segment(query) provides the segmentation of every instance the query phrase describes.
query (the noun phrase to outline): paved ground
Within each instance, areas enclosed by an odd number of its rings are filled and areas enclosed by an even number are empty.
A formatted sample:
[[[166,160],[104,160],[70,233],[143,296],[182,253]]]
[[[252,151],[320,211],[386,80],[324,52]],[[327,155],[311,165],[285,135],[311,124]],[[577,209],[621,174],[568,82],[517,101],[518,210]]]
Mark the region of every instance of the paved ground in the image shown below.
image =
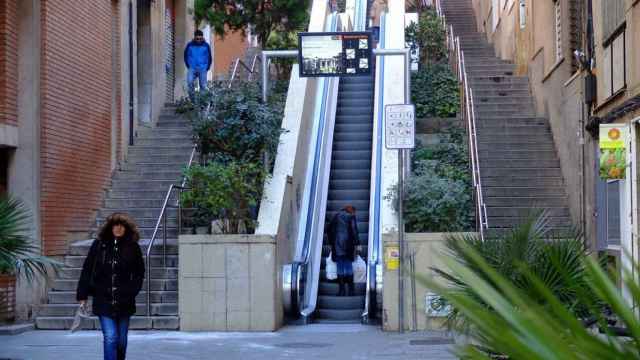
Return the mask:
[[[395,360],[414,359],[456,359],[451,353],[453,340],[442,333],[384,333],[376,327],[356,325],[312,325],[308,326],[288,327],[274,333],[186,333],[180,332],[130,331],[128,359],[160,360],[195,359],[211,360],[216,359],[233,360],[266,359],[270,360],[283,359],[391,359]],[[96,331],[83,331],[72,334],[67,331],[31,331],[18,335],[0,336],[0,360],[82,360],[101,359],[102,351],[101,334]]]

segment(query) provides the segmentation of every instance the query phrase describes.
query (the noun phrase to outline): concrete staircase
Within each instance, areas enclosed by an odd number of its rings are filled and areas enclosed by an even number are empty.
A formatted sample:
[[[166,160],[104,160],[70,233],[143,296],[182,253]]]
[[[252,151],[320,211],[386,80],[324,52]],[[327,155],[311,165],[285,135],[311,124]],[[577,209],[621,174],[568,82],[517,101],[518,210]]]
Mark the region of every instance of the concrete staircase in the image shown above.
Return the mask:
[[[173,107],[168,106],[162,112],[157,127],[140,129],[134,145],[129,148],[128,159],[113,176],[111,187],[106,195],[103,208],[99,210],[96,223],[97,229],[107,216],[116,211],[127,213],[135,219],[141,233],[141,246],[144,255],[157,220],[168,186],[181,180],[181,170],[187,163],[193,146],[189,121],[184,117],[177,116]],[[162,262],[162,229],[159,233],[151,255],[151,317],[146,312],[146,281],[137,299],[137,311],[131,322],[131,329],[177,329],[179,325],[178,312],[178,283],[177,212],[176,208],[169,208],[167,223],[167,237],[168,241],[166,265]],[[93,240],[87,240],[72,244],[65,259],[65,266],[48,293],[48,303],[40,306],[36,319],[36,326],[40,329],[66,329],[70,327],[76,308],[75,293],[83,262]],[[83,325],[85,329],[99,329],[99,321],[95,317],[84,321]]]
[[[477,31],[471,0],[442,0],[442,6],[448,24],[452,25],[456,36],[460,36],[460,44],[464,54],[469,81],[474,93],[481,178],[487,211],[489,228],[498,230],[512,227],[521,222],[534,210],[548,209],[552,229],[556,232],[566,230],[572,226],[563,179],[548,119],[536,116],[527,76],[514,76],[515,66],[496,57],[492,46],[487,41],[485,35]]]

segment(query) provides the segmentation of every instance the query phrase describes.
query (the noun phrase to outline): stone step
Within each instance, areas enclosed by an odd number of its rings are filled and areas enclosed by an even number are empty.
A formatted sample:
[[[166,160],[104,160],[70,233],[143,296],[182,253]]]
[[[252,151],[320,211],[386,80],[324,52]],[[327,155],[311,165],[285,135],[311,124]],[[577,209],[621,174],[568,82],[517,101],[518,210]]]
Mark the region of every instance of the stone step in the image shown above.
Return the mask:
[[[150,181],[163,180],[178,181],[182,179],[182,169],[176,169],[148,170],[141,168],[134,168],[129,170],[121,170],[117,171],[113,179],[114,183],[119,180],[130,181],[146,181],[147,179]]]
[[[474,97],[474,105],[478,112],[482,112],[483,114],[488,113],[492,111],[499,111],[501,114],[508,111],[519,112],[535,113],[534,105],[532,99],[524,100],[520,103],[510,102],[500,102],[502,103],[494,102],[494,103],[479,101],[475,101]]]
[[[516,97],[530,97],[531,94],[527,86],[527,89],[513,90],[514,89],[509,90],[505,90],[497,88],[485,88],[481,89],[475,88],[473,89],[474,99],[481,97],[498,97],[508,99],[513,96]]]
[[[558,207],[526,207],[522,206],[506,207],[487,206],[487,212],[488,216],[499,217],[508,217],[525,218],[533,215],[537,212],[544,211],[551,217],[569,217],[570,213],[568,208],[564,206]]]
[[[38,306],[37,312],[37,316],[50,317],[63,317],[74,316],[78,307],[78,303],[73,303],[69,304],[45,304]],[[151,316],[174,316],[178,315],[178,303],[151,303]],[[136,315],[147,315],[146,303],[136,303]]]
[[[126,160],[125,164],[134,166],[140,163],[158,163],[162,164],[171,163],[179,163],[183,164],[183,167],[187,165],[190,157],[190,153],[167,154],[163,154],[159,153],[157,154],[130,154]]]
[[[133,316],[130,321],[130,329],[135,330],[179,330],[179,318],[176,316],[154,316],[150,317],[142,316]],[[62,330],[69,329],[73,322],[74,317],[48,317],[40,316],[36,318],[36,328],[43,330]],[[82,320],[82,329],[87,330],[100,330],[100,324],[97,317],[91,317]]]
[[[530,159],[523,161],[519,159],[486,158],[480,157],[481,170],[492,171],[496,168],[508,169],[537,168],[559,168],[559,159]]]
[[[69,255],[65,257],[64,262],[64,266],[73,268],[77,268],[82,267],[86,256],[80,255]],[[178,267],[178,256],[174,254],[168,254],[166,257],[166,267]],[[163,260],[163,256],[159,255],[151,255],[151,264],[152,268],[164,266]],[[75,286],[71,288],[63,288],[58,290],[64,291],[75,290]],[[143,252],[143,256],[145,259],[146,264],[146,256],[144,256],[146,249]],[[164,290],[162,289],[151,289],[154,290]],[[63,286],[69,284],[62,284]]]
[[[193,146],[192,144],[184,145],[179,144],[169,145],[166,144],[154,146],[142,145],[136,145],[129,147],[128,152],[129,155],[154,155],[158,154],[167,155],[174,155],[185,154],[190,155],[192,150]]]
[[[168,189],[168,185],[166,188],[162,189],[154,190],[150,190],[143,188],[122,190],[118,189],[113,189],[108,191],[107,198],[112,199],[165,199]],[[178,193],[179,192],[175,191],[170,194],[170,199],[175,200],[178,198]]]
[[[509,104],[507,105],[518,104],[522,104],[533,103],[533,99],[530,95],[520,96],[516,96],[508,94],[501,96],[490,95],[481,93],[474,93],[473,101],[475,105],[485,105],[489,104],[494,105],[502,105]]]
[[[486,117],[509,117],[513,116],[534,117],[536,114],[532,107],[526,108],[526,107],[520,110],[514,109],[492,109],[486,110],[482,107],[476,106],[475,109],[476,116],[476,120],[481,120]]]
[[[489,126],[492,124],[483,124],[486,126],[477,126],[477,133],[480,139],[485,135],[497,135],[504,139],[505,137],[516,136],[529,136],[536,140],[543,141],[547,140],[551,141],[550,135],[551,131],[550,127],[546,125],[537,125],[533,124],[521,125],[510,124],[501,126]],[[481,119],[476,119],[476,124],[481,123],[485,120]]]
[[[480,83],[476,83],[471,86],[475,96],[475,94],[482,94],[490,92],[498,92],[510,94],[513,91],[529,91],[529,84],[521,82],[519,83],[508,83],[482,82]]]
[[[529,79],[525,76],[472,76],[469,80],[472,85],[495,84],[529,84]]]
[[[80,255],[87,255],[92,244],[94,240],[85,240],[83,241],[75,242],[69,247],[68,254],[73,256]],[[167,254],[174,255],[178,255],[178,250],[177,239],[173,238],[167,238],[166,250]],[[163,252],[163,246],[161,237],[160,237],[155,240],[152,250],[151,248],[151,254],[156,255],[161,255]],[[149,239],[144,237],[139,241],[139,245],[144,254],[146,252],[149,244]],[[161,229],[160,227],[159,234],[161,236]],[[152,228],[153,229],[155,227],[155,223]]]
[[[76,291],[50,291],[48,294],[48,302],[51,304],[76,304]],[[151,299],[152,303],[178,303],[178,291],[151,291]],[[136,302],[140,304],[146,304],[146,291],[142,290],[136,298]]]
[[[517,177],[521,178],[522,177],[535,179],[540,178],[547,178],[551,177],[562,178],[559,165],[555,167],[539,168],[541,167],[514,167],[510,168],[502,167],[495,167],[485,166],[485,165],[480,158],[480,172],[483,180],[489,176],[494,177],[504,178]]]
[[[171,184],[178,184],[178,181],[171,179],[163,179],[157,180],[153,179],[145,180],[116,179],[112,181],[111,190],[116,191],[134,191],[138,190],[151,191],[163,191],[165,194]]]
[[[481,159],[518,159],[522,160],[543,159],[549,160],[556,159],[557,161],[557,156],[554,150],[531,151],[525,150],[519,150],[510,150],[497,152],[489,150],[485,150],[479,151],[479,155]]]
[[[486,207],[520,207],[524,206],[526,207],[530,206],[541,207],[562,207],[566,205],[566,197],[552,196],[518,196],[498,197],[484,196]]]
[[[545,187],[524,187],[508,186],[511,184],[506,184],[502,186],[488,186],[487,184],[483,184],[483,190],[484,196],[491,197],[498,197],[517,196],[515,197],[526,196],[564,196],[565,192],[563,187],[553,187],[549,186]]]
[[[185,127],[176,127],[172,128],[168,127],[157,128],[143,128],[138,130],[138,137],[150,139],[151,138],[163,138],[167,140],[167,144],[170,144],[173,139],[180,138],[184,138],[192,135],[192,129]]]
[[[146,161],[142,162],[139,161],[134,163],[128,162],[122,165],[122,170],[127,171],[169,171],[167,170],[179,171],[187,165],[187,161],[161,162],[150,162]]]
[[[488,223],[491,228],[502,228],[507,227],[512,228],[520,224],[524,223],[529,219],[526,217],[496,217],[489,215],[488,218]],[[571,226],[572,222],[570,217],[550,217],[548,220],[548,225],[552,227],[563,227],[567,228]]]
[[[151,270],[152,278],[159,279],[177,279],[178,275],[178,267],[152,267]],[[69,267],[65,267],[59,270],[59,279],[64,280],[76,280],[80,278],[82,267],[76,267],[73,268]],[[88,248],[82,247],[82,251],[76,247],[73,255],[86,255],[88,252]],[[77,252],[83,252],[81,254]]]
[[[506,76],[513,76],[514,74],[513,70],[486,70],[468,69],[467,72],[468,76],[473,77],[485,77]]]
[[[492,65],[482,64],[476,64],[472,65],[467,63],[466,68],[469,74],[470,75],[478,71],[482,72],[483,71],[492,71],[501,72],[510,71],[512,72],[516,70],[515,65],[511,64]]]
[[[152,137],[148,138],[138,138],[134,141],[136,146],[161,146],[167,144],[167,139],[160,137]],[[177,146],[188,146],[193,143],[193,139],[191,135],[184,135],[179,137],[174,137],[170,139],[171,143]]]
[[[102,208],[98,213],[98,218],[103,219],[115,212],[124,212],[131,216],[135,219],[142,218],[153,218],[157,219],[159,217],[161,209],[159,205],[158,207],[146,208],[120,208],[116,207],[106,208]],[[175,207],[168,207],[166,210],[168,218],[176,218],[178,209]],[[185,215],[189,213],[188,209],[183,209]]]
[[[514,150],[534,151],[543,150],[554,150],[554,146],[553,142],[549,141],[544,142],[533,139],[518,139],[511,138],[507,139],[497,139],[497,141],[493,143],[489,141],[485,142],[481,141],[478,142],[478,151],[491,151],[498,152]]]
[[[510,177],[494,177],[483,175],[481,178],[483,189],[494,186],[502,186],[527,187],[531,186],[550,187],[563,187],[564,183],[563,179],[558,177],[540,177],[536,178],[518,177],[514,176]]]
[[[490,128],[501,127],[508,128],[512,127],[531,126],[544,126],[549,127],[548,120],[544,118],[528,117],[484,117],[481,119],[476,119],[476,125],[477,131],[481,131],[481,128]]]
[[[173,291],[177,291],[178,287],[178,279],[157,279],[151,278],[151,291],[160,291],[164,290]],[[51,290],[58,291],[75,291],[77,288],[78,279],[55,279],[52,284]],[[143,285],[143,289],[146,289],[146,279]]]
[[[158,199],[105,199],[105,208],[120,208],[124,209],[143,208],[161,208],[165,199],[160,198]]]

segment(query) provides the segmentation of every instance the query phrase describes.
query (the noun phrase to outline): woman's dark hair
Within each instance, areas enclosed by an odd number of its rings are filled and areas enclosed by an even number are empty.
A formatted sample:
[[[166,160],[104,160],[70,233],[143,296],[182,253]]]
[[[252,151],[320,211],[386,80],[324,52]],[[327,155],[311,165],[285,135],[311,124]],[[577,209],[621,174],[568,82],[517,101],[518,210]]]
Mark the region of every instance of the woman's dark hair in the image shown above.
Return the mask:
[[[139,242],[140,236],[137,226],[133,220],[127,214],[121,213],[114,213],[107,217],[105,222],[102,226],[98,234],[98,239],[105,241],[113,240],[113,234],[112,230],[113,226],[117,225],[121,225],[125,227],[125,233],[124,237],[135,242]]]
[[[195,36],[202,36],[204,35],[202,31],[200,30],[195,30],[194,35]]]

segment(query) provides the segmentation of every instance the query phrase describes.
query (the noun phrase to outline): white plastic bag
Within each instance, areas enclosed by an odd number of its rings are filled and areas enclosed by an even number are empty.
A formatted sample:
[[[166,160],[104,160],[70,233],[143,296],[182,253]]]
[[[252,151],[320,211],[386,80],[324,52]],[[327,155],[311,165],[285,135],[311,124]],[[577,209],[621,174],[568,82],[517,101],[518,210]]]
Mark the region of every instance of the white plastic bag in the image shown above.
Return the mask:
[[[365,262],[359,254],[356,258],[352,265],[353,267],[353,278],[354,283],[365,283],[366,281],[366,264]]]
[[[83,305],[79,305],[76,311],[72,325],[70,329],[71,333],[78,331],[81,327],[82,319],[85,318],[89,318],[91,315],[88,308],[88,307],[86,303]]]
[[[325,270],[326,272],[326,276],[328,280],[333,280],[337,279],[337,264],[331,258],[331,253],[329,253],[329,255],[326,259],[326,266]]]

